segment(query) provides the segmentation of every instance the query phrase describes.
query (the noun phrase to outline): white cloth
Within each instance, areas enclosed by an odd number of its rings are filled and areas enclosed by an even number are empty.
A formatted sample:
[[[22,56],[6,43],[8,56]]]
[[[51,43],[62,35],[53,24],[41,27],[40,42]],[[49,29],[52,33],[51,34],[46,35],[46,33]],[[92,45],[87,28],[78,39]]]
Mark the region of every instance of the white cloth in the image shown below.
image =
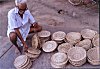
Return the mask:
[[[18,13],[18,8],[16,7],[12,9],[8,12],[8,25],[7,36],[9,37],[10,32],[15,32],[14,28],[19,28],[20,34],[21,32],[22,37],[24,40],[25,41],[26,41],[26,37],[27,37],[30,30],[31,23],[32,25],[35,21],[35,20],[31,14],[29,10],[26,10],[24,14],[23,15],[23,20]],[[21,42],[19,39],[18,40]]]

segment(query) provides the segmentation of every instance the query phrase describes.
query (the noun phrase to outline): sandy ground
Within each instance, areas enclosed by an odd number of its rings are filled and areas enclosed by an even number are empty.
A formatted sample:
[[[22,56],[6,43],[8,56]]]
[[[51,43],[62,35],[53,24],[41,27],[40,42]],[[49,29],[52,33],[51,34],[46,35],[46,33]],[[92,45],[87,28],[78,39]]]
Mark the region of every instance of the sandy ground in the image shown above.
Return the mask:
[[[46,29],[51,31],[52,32],[59,30],[65,31],[66,33],[72,31],[79,31],[85,28],[89,28],[94,30],[99,31],[99,16],[98,11],[96,7],[85,7],[84,5],[76,6],[71,5],[67,0],[29,0],[28,3],[28,7],[34,17],[37,22],[43,26],[43,29]],[[15,7],[14,3],[13,1],[9,2],[11,1],[1,4],[0,2],[0,8],[1,6],[0,11],[0,33],[1,31],[0,35],[5,36],[6,36],[7,26],[8,22],[7,24],[7,12],[14,7]],[[59,14],[58,11],[61,10],[65,11],[64,14]]]

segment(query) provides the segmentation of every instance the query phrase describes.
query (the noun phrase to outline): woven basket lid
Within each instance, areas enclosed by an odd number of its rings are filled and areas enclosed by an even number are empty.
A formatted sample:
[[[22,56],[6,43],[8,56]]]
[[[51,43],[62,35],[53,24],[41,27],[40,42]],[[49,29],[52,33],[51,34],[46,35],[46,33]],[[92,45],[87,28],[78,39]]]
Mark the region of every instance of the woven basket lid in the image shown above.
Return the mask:
[[[96,34],[93,39],[92,42],[94,46],[99,46],[99,34]]]
[[[54,41],[46,41],[48,42],[44,43],[42,47],[43,51],[47,52],[51,52],[55,50],[57,47],[57,43]]]
[[[97,32],[93,30],[89,29],[83,29],[81,32],[82,37],[85,38],[92,39],[95,35]]]
[[[20,67],[26,64],[26,63],[29,58],[25,55],[21,55],[17,57],[14,62],[14,66],[16,67]]]
[[[30,59],[26,62],[27,63],[20,67],[17,67],[17,69],[20,69],[27,68],[28,64],[29,66],[30,60]]]
[[[30,58],[36,58],[40,55],[38,54],[36,54],[26,53],[24,54],[26,55]]]
[[[30,63],[25,67],[17,68],[18,69],[30,69],[32,65],[32,62],[28,62]],[[32,69],[34,69],[33,67]]]
[[[41,37],[48,37],[52,34],[48,31],[44,30],[40,32],[38,32],[38,36]]]
[[[92,44],[90,39],[85,39],[81,41],[74,46],[82,47],[86,50],[90,49],[92,47],[91,44]]]
[[[74,44],[80,41],[81,39],[81,34],[78,32],[69,32],[68,34],[67,32],[66,38],[69,43]]]
[[[100,63],[100,56],[99,51],[99,47],[95,47],[90,49],[87,51],[87,56],[89,60],[94,61],[99,61]]]
[[[41,50],[37,49],[33,49],[31,46],[30,49],[29,47],[27,51],[32,54],[40,54],[41,52]]]
[[[73,5],[79,5],[81,2],[81,0],[67,0]]]
[[[62,43],[64,44],[60,44],[57,49],[58,49],[59,52],[67,53],[69,49],[73,47],[73,45],[69,43]]]
[[[62,31],[58,31],[54,33],[53,32],[52,39],[55,40],[59,40],[57,41],[64,40],[65,39],[66,33]]]
[[[79,61],[84,59],[85,57],[86,59],[86,50],[84,48],[80,47],[73,47],[69,49],[68,52],[68,58],[72,61]]]
[[[39,38],[36,33],[32,38],[32,46],[34,49],[38,48],[39,44]]]
[[[59,53],[55,53],[53,56],[52,54],[51,61],[55,63],[60,63],[65,62],[68,58],[66,54],[65,53],[57,52]]]

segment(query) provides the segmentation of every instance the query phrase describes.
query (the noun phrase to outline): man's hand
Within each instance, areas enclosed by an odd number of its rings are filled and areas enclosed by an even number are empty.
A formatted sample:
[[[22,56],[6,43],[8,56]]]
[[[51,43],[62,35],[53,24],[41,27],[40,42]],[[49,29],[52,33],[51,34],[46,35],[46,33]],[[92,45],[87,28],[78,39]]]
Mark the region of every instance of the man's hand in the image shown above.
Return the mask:
[[[27,52],[28,47],[26,43],[23,44],[24,48],[24,52]]]

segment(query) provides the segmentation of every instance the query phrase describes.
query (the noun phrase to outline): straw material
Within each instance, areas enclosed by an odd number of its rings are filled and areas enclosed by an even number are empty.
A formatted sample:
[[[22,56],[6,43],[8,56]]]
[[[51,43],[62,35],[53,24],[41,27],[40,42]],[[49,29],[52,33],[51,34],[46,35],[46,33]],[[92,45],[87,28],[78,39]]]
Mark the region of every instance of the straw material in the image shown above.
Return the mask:
[[[96,34],[93,39],[93,41],[92,39],[93,46],[99,46],[99,34]]]
[[[41,50],[37,49],[33,49],[31,46],[30,49],[29,47],[27,51],[32,54],[40,54],[41,52]]]
[[[26,55],[23,55],[19,56],[15,59],[14,64],[14,65],[16,68],[19,67],[24,66],[22,65],[26,64],[27,60],[28,62],[28,57]]]
[[[58,31],[54,33],[53,32],[52,39],[54,40],[61,41],[65,39],[66,33],[62,31]]]
[[[44,43],[42,47],[43,51],[47,52],[51,52],[55,50],[57,47],[57,43],[54,41],[46,41],[48,42]]]
[[[48,31],[44,30],[38,33],[39,38],[40,37],[44,37],[42,38],[49,37],[50,37],[51,33]]]
[[[73,5],[79,5],[81,2],[81,0],[67,0]]]
[[[67,56],[65,53],[63,53],[57,52],[59,53],[54,53],[56,54],[52,55],[51,60],[52,62],[61,63],[67,60],[68,57]]]
[[[68,61],[68,56],[64,53],[57,52],[59,53],[54,53],[56,54],[52,55],[51,60],[51,66],[55,68],[61,68],[65,67]]]
[[[15,59],[14,64],[14,66],[18,69],[29,69],[31,67],[32,63],[29,58],[25,55],[20,55],[22,56],[19,56]]]
[[[85,39],[81,41],[74,46],[81,47],[82,47],[86,50],[90,49],[92,46],[91,40],[89,39]]]
[[[93,30],[89,29],[83,29],[81,32],[82,37],[84,38],[91,39],[95,36],[97,32]]]
[[[36,49],[39,47],[39,38],[36,33],[32,38],[32,46],[35,50]]]
[[[59,52],[67,53],[69,49],[73,47],[74,46],[69,43],[64,43],[60,45],[59,45],[57,49],[58,49]]]
[[[99,47],[95,47],[90,49],[87,51],[88,62],[89,60],[90,64],[95,65],[100,65],[100,56],[99,51]]]
[[[40,55],[38,54],[32,54],[28,52],[24,54],[30,58],[36,58]]]
[[[73,47],[69,49],[68,52],[68,57],[70,61],[71,64],[75,66],[79,66],[83,65],[86,61],[86,52],[84,48],[80,47]]]
[[[67,41],[72,44],[74,45],[74,44],[78,43],[81,39],[81,34],[78,32],[69,32],[66,36]]]

